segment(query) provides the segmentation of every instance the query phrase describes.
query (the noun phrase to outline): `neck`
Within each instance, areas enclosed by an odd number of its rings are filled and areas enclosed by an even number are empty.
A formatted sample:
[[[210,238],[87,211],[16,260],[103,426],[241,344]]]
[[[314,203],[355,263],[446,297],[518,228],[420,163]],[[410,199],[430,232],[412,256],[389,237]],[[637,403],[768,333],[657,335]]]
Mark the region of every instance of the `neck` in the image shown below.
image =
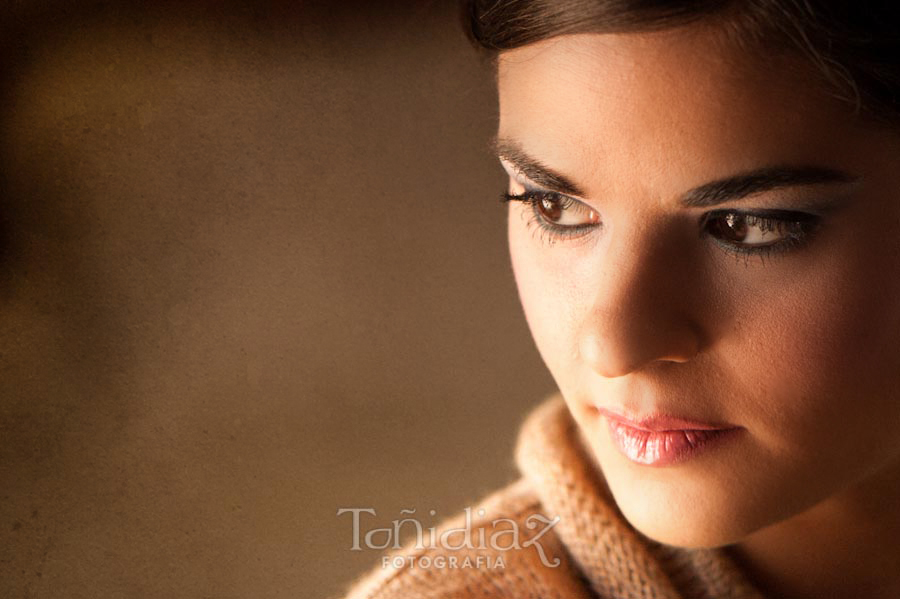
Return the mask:
[[[900,596],[900,462],[880,473],[798,515],[755,532],[728,550],[762,592],[773,599],[828,597],[835,599],[865,597],[875,599]]]

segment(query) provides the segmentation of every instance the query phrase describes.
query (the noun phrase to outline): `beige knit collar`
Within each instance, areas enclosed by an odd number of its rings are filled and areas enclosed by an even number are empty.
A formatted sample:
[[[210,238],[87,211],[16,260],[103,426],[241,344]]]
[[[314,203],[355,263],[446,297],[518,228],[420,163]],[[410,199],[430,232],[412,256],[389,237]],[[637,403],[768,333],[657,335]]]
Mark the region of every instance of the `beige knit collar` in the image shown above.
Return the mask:
[[[648,539],[628,524],[614,503],[600,472],[580,439],[577,426],[558,392],[535,409],[522,427],[516,452],[516,460],[523,475],[530,480],[546,515],[561,517],[555,530],[592,588],[601,597],[671,599],[763,599],[722,550],[688,550],[660,544]]]

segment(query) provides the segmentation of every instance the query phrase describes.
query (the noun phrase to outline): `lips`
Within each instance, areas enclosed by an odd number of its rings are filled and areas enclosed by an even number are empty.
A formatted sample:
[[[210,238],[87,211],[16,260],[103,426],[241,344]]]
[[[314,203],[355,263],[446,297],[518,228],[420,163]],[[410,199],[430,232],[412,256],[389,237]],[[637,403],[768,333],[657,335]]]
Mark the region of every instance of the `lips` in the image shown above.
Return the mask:
[[[632,419],[603,408],[596,409],[607,421],[611,439],[619,451],[629,460],[638,464],[650,466],[665,466],[683,461],[715,446],[734,436],[741,428],[730,425],[714,424],[660,415],[636,419]]]

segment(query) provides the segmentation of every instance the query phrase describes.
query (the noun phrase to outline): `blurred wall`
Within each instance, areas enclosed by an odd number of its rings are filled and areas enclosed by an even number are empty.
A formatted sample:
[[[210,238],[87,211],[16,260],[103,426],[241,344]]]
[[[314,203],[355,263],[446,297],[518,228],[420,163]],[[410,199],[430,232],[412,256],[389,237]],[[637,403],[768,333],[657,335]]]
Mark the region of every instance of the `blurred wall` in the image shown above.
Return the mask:
[[[379,552],[351,550],[351,518],[335,515],[340,507],[373,508],[365,526],[385,525],[407,507],[441,520],[515,477],[511,448],[524,413],[554,388],[532,344],[518,305],[505,242],[505,208],[496,200],[505,180],[486,146],[497,118],[490,69],[479,61],[460,32],[453,2],[44,2],[0,2],[0,543],[0,597],[204,597],[332,597],[378,560]]]

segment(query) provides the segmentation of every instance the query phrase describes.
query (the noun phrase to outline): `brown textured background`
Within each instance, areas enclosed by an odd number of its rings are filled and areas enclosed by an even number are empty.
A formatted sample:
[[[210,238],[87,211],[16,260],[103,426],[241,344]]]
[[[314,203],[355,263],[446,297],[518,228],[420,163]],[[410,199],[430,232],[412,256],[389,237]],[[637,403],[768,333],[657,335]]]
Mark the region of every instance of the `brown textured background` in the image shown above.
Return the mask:
[[[7,598],[198,597],[335,597],[354,576],[376,563],[378,551],[351,552],[350,516],[336,517],[340,507],[372,507],[379,513],[364,528],[388,524],[405,507],[446,517],[514,477],[511,448],[523,413],[553,389],[521,316],[506,252],[504,208],[496,200],[504,178],[486,148],[496,114],[490,71],[476,57],[459,30],[454,2],[86,2],[38,1],[0,2],[0,596]]]

